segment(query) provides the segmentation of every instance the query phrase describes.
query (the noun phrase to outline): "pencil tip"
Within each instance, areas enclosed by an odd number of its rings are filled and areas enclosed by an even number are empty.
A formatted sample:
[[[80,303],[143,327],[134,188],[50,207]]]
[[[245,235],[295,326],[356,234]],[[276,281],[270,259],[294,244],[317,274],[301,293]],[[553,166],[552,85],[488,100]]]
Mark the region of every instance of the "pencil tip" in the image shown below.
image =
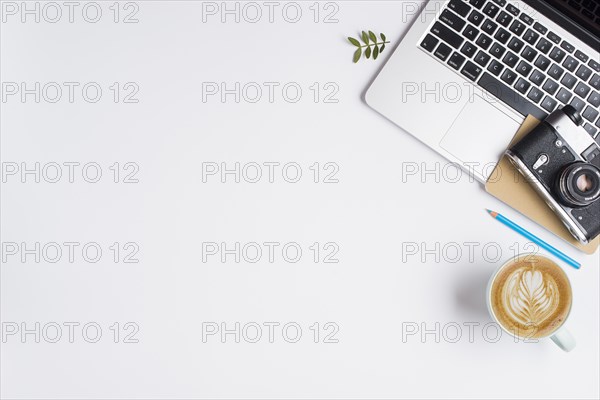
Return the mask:
[[[487,209],[485,210],[494,218],[496,218],[498,215],[498,213],[494,211]]]

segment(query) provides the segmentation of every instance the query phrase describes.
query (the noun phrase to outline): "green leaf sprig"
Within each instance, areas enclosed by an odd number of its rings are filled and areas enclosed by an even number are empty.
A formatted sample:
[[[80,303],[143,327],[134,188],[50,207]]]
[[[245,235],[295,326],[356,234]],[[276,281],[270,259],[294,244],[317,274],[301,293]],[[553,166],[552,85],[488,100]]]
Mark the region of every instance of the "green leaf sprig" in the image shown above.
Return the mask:
[[[378,37],[371,31],[366,32],[362,31],[360,38],[364,43],[364,45],[358,40],[352,37],[348,37],[348,41],[352,44],[357,47],[353,57],[353,62],[356,63],[359,61],[363,53],[364,48],[364,54],[367,59],[373,57],[373,60],[376,60],[379,56],[385,49],[386,45],[390,43],[386,38],[385,34],[381,33],[380,35],[381,41],[379,41]]]

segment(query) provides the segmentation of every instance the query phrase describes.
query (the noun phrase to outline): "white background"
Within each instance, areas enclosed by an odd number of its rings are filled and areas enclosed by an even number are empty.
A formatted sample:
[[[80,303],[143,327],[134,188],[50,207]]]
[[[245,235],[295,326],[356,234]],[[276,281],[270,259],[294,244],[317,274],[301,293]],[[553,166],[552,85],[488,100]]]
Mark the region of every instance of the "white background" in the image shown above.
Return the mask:
[[[1,347],[1,394],[3,398],[157,398],[280,397],[477,398],[599,398],[599,258],[580,254],[485,193],[482,187],[464,175],[456,182],[443,181],[444,174],[403,176],[409,165],[455,173],[442,158],[368,108],[360,98],[413,19],[406,2],[338,2],[326,9],[322,2],[317,24],[311,2],[300,2],[302,18],[291,24],[282,17],[283,2],[278,4],[270,24],[266,5],[260,22],[250,23],[231,14],[223,24],[219,14],[202,16],[203,2],[138,2],[137,24],[113,23],[112,2],[101,2],[102,18],[98,23],[86,23],[77,7],[71,24],[64,6],[62,20],[55,24],[7,14],[1,28],[1,82],[6,83],[97,82],[104,90],[98,103],[87,103],[76,88],[74,103],[69,103],[66,90],[58,103],[15,95],[2,100],[1,155],[4,169],[10,163],[98,163],[104,172],[98,184],[84,182],[80,168],[74,182],[36,183],[30,174],[22,184],[20,175],[7,176],[1,192],[1,234],[3,243],[97,242],[104,251],[99,263],[84,262],[79,248],[70,264],[65,254],[57,264],[9,255],[1,270],[1,317],[3,326],[78,322],[73,343],[69,343],[66,326],[58,343],[28,335],[4,335]],[[579,345],[567,355],[548,340],[532,344],[516,343],[505,333],[498,341],[485,307],[485,285],[493,270],[518,249],[526,250],[527,242],[486,215],[484,208],[495,208],[582,262],[579,272],[563,264],[573,284],[575,301],[568,325]],[[298,184],[287,183],[276,168],[275,182],[239,183],[213,176],[202,182],[202,163],[297,162],[304,173]],[[274,264],[265,256],[257,263],[222,261],[215,255],[202,262],[202,243],[297,242],[304,252],[299,263],[285,262],[279,246]],[[213,96],[202,102],[203,82],[280,83],[271,104],[266,90],[258,103]],[[266,327],[258,344],[216,335],[201,341],[204,322],[235,324],[278,322],[272,344]],[[344,38],[365,28],[385,33],[392,42],[380,59],[351,62],[354,49]],[[139,244],[138,264],[114,263],[110,246],[113,242]],[[314,262],[310,247],[314,242],[338,244],[337,263]],[[114,183],[111,164],[137,163],[139,183]],[[138,84],[137,103],[113,102],[113,82]],[[313,183],[312,164],[336,163],[338,183]],[[104,331],[98,343],[85,342],[80,327],[95,321]],[[287,343],[280,328],[291,321],[303,328],[299,342]],[[281,88],[292,81],[304,90],[298,103],[283,99]],[[139,325],[138,343],[123,343],[124,323]],[[447,253],[407,255],[403,248],[411,243]],[[323,343],[327,321],[338,325],[337,343]],[[325,83],[338,85],[337,103],[324,103]],[[406,328],[415,326],[439,333],[406,335]],[[114,343],[110,325],[120,323],[119,343]],[[316,81],[322,89],[317,103],[310,88]],[[320,323],[319,343],[314,343],[312,324]],[[323,17],[336,10],[334,23],[323,23]],[[472,260],[465,242],[476,243]],[[459,324],[462,335],[451,344]],[[468,323],[476,324],[470,341]]]

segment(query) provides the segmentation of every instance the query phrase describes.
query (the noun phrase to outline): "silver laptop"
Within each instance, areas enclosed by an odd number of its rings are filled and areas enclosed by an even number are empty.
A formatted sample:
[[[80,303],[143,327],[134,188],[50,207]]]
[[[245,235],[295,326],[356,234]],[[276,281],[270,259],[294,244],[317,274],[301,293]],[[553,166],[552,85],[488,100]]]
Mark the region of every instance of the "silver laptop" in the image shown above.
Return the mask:
[[[511,1],[507,0],[460,0],[438,1],[423,2],[419,16],[367,92],[365,99],[368,105],[453,162],[458,163],[480,181],[484,183],[526,116],[531,115],[541,119],[566,104],[571,104],[580,112],[585,122],[584,127],[596,141],[600,141],[600,2],[592,0]]]

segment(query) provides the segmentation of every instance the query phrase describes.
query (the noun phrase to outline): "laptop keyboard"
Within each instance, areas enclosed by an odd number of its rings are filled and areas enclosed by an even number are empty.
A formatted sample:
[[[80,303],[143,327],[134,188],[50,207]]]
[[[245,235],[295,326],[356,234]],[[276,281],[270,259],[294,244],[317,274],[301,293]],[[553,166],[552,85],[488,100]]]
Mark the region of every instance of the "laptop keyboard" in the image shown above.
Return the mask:
[[[550,112],[569,103],[581,113],[586,131],[600,144],[600,63],[559,36],[505,0],[449,0],[419,46],[448,66],[479,85],[491,94],[524,116],[529,114],[543,120]]]

